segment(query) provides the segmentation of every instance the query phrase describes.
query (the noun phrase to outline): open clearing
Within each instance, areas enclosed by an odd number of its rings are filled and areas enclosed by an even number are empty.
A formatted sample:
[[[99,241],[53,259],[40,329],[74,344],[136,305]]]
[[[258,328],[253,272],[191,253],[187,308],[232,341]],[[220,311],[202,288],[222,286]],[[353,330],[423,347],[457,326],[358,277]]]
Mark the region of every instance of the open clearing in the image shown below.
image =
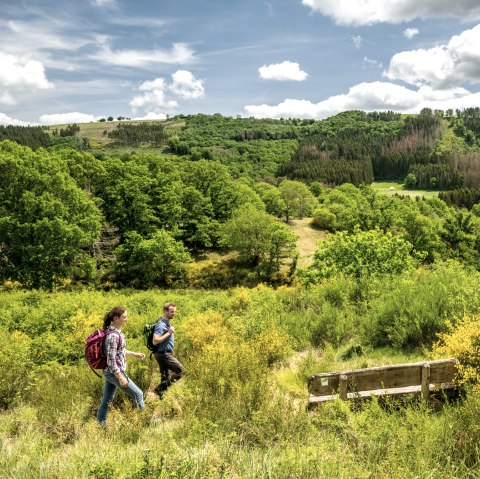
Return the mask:
[[[429,198],[438,196],[439,191],[429,190],[405,190],[402,182],[373,182],[371,185],[372,188],[379,193],[391,196],[397,194],[403,196],[408,196],[413,198],[417,197],[422,197]]]

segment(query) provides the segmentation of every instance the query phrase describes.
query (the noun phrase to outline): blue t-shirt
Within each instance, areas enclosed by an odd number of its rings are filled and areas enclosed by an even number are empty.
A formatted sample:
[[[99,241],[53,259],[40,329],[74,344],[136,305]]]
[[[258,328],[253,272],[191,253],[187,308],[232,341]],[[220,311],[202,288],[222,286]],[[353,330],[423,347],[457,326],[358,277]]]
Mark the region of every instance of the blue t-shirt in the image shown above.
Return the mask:
[[[162,342],[157,345],[157,351],[162,352],[171,352],[174,347],[174,334],[171,334]],[[162,336],[168,331],[171,325],[169,321],[163,318],[160,318],[157,323],[154,330],[154,334]]]

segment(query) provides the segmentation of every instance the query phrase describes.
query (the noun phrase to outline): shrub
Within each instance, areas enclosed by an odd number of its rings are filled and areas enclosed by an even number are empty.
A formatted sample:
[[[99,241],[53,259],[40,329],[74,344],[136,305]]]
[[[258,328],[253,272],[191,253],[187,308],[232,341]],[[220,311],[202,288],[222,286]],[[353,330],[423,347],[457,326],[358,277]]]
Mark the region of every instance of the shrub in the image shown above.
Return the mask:
[[[443,357],[455,357],[460,361],[458,379],[461,384],[470,383],[478,383],[480,378],[480,316],[466,315],[459,320],[454,322],[450,321],[446,322],[447,331],[439,334],[439,342],[435,345],[434,352],[436,356]]]

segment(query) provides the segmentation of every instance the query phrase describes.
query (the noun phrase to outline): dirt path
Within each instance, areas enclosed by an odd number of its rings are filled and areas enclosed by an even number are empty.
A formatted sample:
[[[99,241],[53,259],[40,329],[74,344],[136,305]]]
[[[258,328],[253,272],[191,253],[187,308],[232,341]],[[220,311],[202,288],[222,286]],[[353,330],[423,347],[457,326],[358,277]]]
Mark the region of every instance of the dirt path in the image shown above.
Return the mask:
[[[317,247],[317,241],[326,239],[326,235],[324,231],[320,231],[315,229],[310,226],[311,218],[305,218],[300,220],[292,220],[290,226],[295,234],[298,236],[297,245],[300,254],[298,264],[298,266],[305,267],[312,261],[313,255]]]

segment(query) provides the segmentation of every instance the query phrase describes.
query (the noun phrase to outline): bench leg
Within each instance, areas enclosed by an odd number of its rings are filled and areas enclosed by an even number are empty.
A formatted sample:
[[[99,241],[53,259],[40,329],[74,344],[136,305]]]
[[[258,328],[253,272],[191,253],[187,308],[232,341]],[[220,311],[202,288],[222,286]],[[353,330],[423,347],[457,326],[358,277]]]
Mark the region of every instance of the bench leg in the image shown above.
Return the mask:
[[[346,400],[348,399],[347,394],[347,376],[343,374],[339,376],[339,398],[342,400]]]
[[[422,372],[421,393],[422,398],[424,401],[428,401],[430,392],[430,387],[429,389],[430,381],[430,365],[425,363],[422,367]]]

